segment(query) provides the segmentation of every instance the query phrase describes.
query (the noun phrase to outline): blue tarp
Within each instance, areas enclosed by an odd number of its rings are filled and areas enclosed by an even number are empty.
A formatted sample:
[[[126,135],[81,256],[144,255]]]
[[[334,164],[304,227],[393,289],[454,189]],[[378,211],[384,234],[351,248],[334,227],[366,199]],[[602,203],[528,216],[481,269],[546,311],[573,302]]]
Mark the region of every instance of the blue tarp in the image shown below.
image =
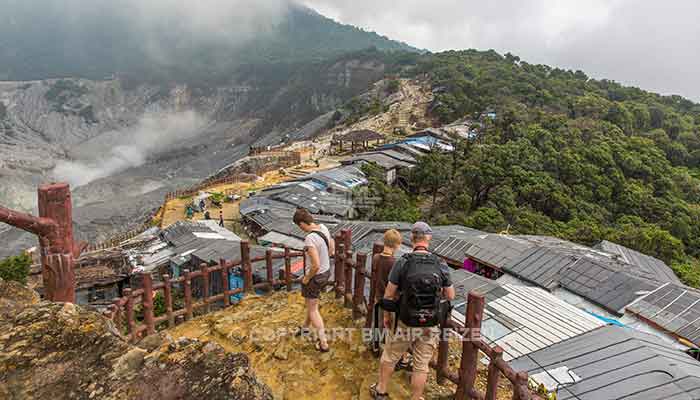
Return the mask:
[[[236,275],[229,273],[229,289],[232,290],[244,287],[244,283],[243,278],[238,275]],[[230,303],[235,304],[242,300],[244,293],[238,293],[230,296]]]
[[[589,311],[586,311],[586,312],[604,322],[608,324],[614,325],[622,327],[626,326],[617,320],[610,318],[605,317],[601,315],[599,315]]]

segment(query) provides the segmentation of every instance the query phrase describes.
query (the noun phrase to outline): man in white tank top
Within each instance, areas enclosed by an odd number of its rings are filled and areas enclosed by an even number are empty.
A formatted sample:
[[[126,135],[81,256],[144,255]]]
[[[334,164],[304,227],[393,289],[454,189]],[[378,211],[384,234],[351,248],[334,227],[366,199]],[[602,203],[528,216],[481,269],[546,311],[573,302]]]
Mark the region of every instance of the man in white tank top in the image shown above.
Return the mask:
[[[318,308],[320,294],[328,283],[330,275],[330,258],[334,253],[334,242],[327,227],[315,223],[312,215],[306,209],[298,209],[293,216],[293,222],[307,234],[305,240],[305,248],[308,254],[310,267],[303,278],[302,283],[302,295],[305,299],[307,315],[304,325],[301,329],[308,329],[310,325],[316,332],[318,336],[317,349],[322,352],[327,352],[329,348],[325,332],[324,323]]]

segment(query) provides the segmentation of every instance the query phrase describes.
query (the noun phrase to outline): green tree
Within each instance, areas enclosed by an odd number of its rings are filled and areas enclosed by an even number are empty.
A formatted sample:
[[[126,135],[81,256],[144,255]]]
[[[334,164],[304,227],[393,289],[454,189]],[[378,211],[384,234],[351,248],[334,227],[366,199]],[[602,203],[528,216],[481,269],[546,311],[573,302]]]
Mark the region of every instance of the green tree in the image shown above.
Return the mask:
[[[16,281],[26,285],[32,262],[31,256],[25,253],[21,255],[9,257],[4,260],[0,261],[0,279],[11,281]]]

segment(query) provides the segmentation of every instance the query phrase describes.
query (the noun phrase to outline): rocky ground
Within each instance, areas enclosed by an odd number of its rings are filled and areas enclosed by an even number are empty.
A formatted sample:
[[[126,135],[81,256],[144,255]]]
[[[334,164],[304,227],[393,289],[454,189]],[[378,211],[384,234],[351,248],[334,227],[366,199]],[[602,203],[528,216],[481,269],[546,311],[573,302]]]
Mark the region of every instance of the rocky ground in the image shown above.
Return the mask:
[[[250,367],[250,360],[245,354],[227,352],[215,342],[204,342],[188,338],[174,339],[167,335],[153,335],[140,342],[138,348],[124,341],[112,324],[97,313],[72,304],[41,302],[36,294],[15,283],[0,280],[0,398],[12,399],[239,399],[244,400],[273,399],[269,388],[258,380]]]
[[[249,355],[252,367],[256,372],[258,377],[270,387],[275,399],[338,399],[369,400],[369,386],[377,380],[378,360],[368,351],[359,328],[364,325],[364,320],[352,321],[351,310],[345,308],[335,300],[332,294],[322,295],[321,310],[326,326],[333,338],[330,343],[331,350],[328,354],[316,351],[312,342],[296,337],[292,333],[303,321],[303,299],[298,292],[289,293],[282,291],[269,296],[245,298],[242,303],[222,311],[203,316],[173,329],[168,333],[174,337],[184,337],[214,342],[231,352],[244,352]],[[389,391],[393,399],[406,399],[410,397],[409,373],[402,371],[394,374]],[[454,396],[455,384],[437,385],[434,372],[430,377],[425,399],[450,399]],[[452,371],[458,368],[461,351],[460,344],[456,343],[450,349],[449,363]],[[512,392],[509,384],[503,382],[498,399],[511,399]],[[481,369],[477,379],[477,386],[481,391],[485,389],[486,369]]]

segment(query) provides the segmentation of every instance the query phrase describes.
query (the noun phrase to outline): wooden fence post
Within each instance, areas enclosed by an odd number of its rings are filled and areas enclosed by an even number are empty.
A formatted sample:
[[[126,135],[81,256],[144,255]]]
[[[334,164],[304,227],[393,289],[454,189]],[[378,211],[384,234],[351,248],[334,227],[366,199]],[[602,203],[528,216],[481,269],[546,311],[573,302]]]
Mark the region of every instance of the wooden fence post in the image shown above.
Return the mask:
[[[521,371],[516,374],[516,381],[513,385],[513,400],[530,400],[531,396],[528,387],[528,380],[529,380],[527,372]]]
[[[187,320],[191,320],[193,316],[192,300],[191,279],[191,274],[188,269],[184,269],[184,279],[183,286],[184,296],[185,318]]]
[[[123,292],[126,299],[125,309],[126,311],[126,320],[129,332],[129,336],[131,344],[136,342],[136,324],[134,312],[134,303],[132,293],[132,289],[126,288]]]
[[[439,385],[443,385],[445,382],[445,374],[447,370],[448,366],[449,339],[448,335],[448,331],[450,316],[448,315],[446,319],[440,323],[440,334],[439,339],[437,363],[436,374],[436,380]]]
[[[490,362],[488,368],[487,385],[486,387],[485,400],[497,400],[497,394],[500,372],[496,364],[497,361],[502,358],[503,350],[500,346],[496,346],[493,350]]]
[[[162,276],[164,283],[163,291],[164,289],[164,299],[168,321],[168,325],[170,328],[174,327],[175,323],[173,312],[172,289],[172,284],[170,280],[170,277],[167,273]]]
[[[208,266],[206,263],[201,263],[200,268],[202,275],[202,295],[204,307],[204,312],[209,314],[210,308],[209,302],[210,288],[210,280]]]
[[[287,291],[291,291],[292,289],[292,283],[291,262],[290,251],[289,247],[285,245],[284,248],[285,275],[285,280]]]
[[[467,399],[470,393],[473,389],[477,373],[478,354],[479,350],[474,344],[474,340],[480,340],[480,330],[483,317],[484,303],[484,296],[475,292],[470,292],[467,299],[468,303],[466,319],[465,324],[467,337],[463,339],[462,357],[459,372],[459,382],[455,398],[457,400]]]
[[[344,303],[345,307],[350,308],[352,307],[352,282],[353,278],[352,269],[352,230],[346,229],[342,230],[344,246],[343,247],[345,252],[344,263],[344,276],[345,280],[344,284],[345,292]]]
[[[222,267],[220,271],[222,280],[222,288],[224,296],[223,299],[224,307],[228,307],[230,304],[230,297],[227,293],[229,290],[228,264],[225,259],[220,259],[218,264]]]
[[[146,325],[146,331],[148,336],[155,333],[154,313],[153,298],[154,293],[153,290],[153,284],[152,277],[150,273],[143,273],[142,276],[143,291],[142,300],[142,306],[144,314],[144,321]]]
[[[241,265],[243,273],[244,287],[244,291],[248,292],[253,290],[253,280],[252,267],[250,259],[250,246],[248,241],[241,241],[240,245],[241,255]]]
[[[336,246],[335,253],[335,278],[336,300],[342,297],[344,293],[344,267],[343,260],[345,255],[344,250],[344,244],[342,241],[342,235],[338,233],[335,237],[335,242]]]
[[[362,308],[364,305],[365,272],[365,267],[367,259],[367,253],[358,253],[356,258],[355,275],[353,302],[353,319],[359,319],[362,315]]]
[[[377,291],[378,291],[377,285],[378,279],[378,271],[374,261],[375,261],[375,256],[383,251],[383,245],[380,243],[374,243],[372,251],[372,258],[370,276],[370,290],[368,302],[368,306],[365,325],[365,328],[371,328],[373,315],[374,312],[375,300],[378,295]]]
[[[271,290],[274,286],[273,261],[273,252],[271,249],[267,249],[265,254],[266,260],[266,278],[267,280],[270,284]]]

